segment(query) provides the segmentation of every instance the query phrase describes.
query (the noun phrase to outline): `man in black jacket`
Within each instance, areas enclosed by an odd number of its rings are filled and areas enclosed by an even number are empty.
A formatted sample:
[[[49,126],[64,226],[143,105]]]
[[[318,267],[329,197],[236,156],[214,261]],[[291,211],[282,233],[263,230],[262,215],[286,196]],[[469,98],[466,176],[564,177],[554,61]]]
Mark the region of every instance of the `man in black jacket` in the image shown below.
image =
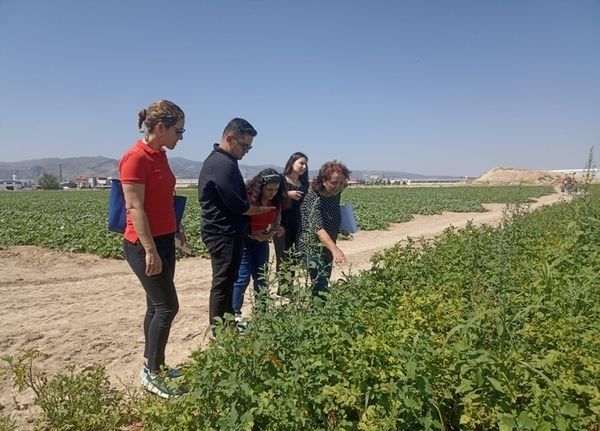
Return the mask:
[[[233,286],[238,274],[245,239],[249,233],[249,216],[271,211],[274,207],[254,206],[249,203],[243,178],[239,170],[238,163],[252,147],[252,142],[257,133],[249,122],[240,118],[235,118],[226,125],[219,144],[214,144],[213,150],[203,163],[198,182],[198,196],[202,212],[202,225],[201,230],[202,238],[211,256],[212,274],[212,283],[209,304],[209,324],[214,325],[216,317],[224,317],[225,313],[233,314],[232,305]],[[214,337],[215,332],[213,327],[212,332]]]

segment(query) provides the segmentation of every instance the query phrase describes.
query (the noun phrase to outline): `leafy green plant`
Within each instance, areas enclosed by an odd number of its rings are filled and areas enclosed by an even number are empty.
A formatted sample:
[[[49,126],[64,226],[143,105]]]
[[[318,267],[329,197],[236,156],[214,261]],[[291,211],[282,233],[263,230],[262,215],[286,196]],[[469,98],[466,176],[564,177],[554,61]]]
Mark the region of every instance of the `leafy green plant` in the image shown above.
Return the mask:
[[[342,195],[342,203],[351,203],[355,211],[356,218],[360,229],[365,230],[385,229],[392,223],[402,223],[410,220],[413,214],[429,215],[434,214],[440,214],[444,211],[461,212],[484,212],[483,203],[502,203],[511,204],[531,202],[535,198],[550,194],[554,191],[551,186],[500,186],[496,187],[468,186],[461,187],[450,187],[388,188],[384,187],[354,188],[347,188]]]
[[[0,414],[0,431],[16,431],[17,429],[17,425],[15,421],[11,417],[4,415]]]
[[[28,388],[35,392],[35,404],[41,408],[43,413],[37,422],[37,429],[68,430],[112,431],[123,425],[130,423],[135,419],[135,410],[132,406],[127,404],[123,394],[111,388],[103,367],[95,365],[78,372],[71,366],[66,373],[49,378],[39,373],[34,370],[34,361],[44,355],[36,350],[29,350],[17,357],[7,356],[1,357],[4,364],[2,368],[3,373],[12,377],[16,386],[21,390]]]
[[[59,182],[58,178],[54,175],[49,173],[45,173],[38,179],[38,183],[41,188],[47,190],[54,190],[59,188]]]
[[[375,256],[373,269],[334,283],[326,298],[270,305],[255,313],[243,337],[227,330],[209,350],[194,352],[186,378],[187,396],[164,403],[150,403],[144,413],[147,429],[232,430],[381,430],[404,429],[417,430],[500,429],[504,430],[595,429],[600,411],[599,381],[600,369],[600,344],[597,340],[600,296],[600,198],[596,190],[588,199],[556,205],[529,213],[525,206],[511,207],[499,228],[469,226],[461,230],[450,228],[433,241],[411,240]],[[294,280],[299,293],[307,286]]]

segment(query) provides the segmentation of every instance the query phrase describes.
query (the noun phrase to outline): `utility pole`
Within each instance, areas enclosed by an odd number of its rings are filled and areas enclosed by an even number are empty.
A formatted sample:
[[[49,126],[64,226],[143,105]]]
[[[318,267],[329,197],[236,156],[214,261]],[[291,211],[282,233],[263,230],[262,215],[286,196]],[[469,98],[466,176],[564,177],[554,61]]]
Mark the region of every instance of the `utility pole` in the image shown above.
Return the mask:
[[[59,182],[61,183],[63,182],[62,169],[62,164],[59,164],[59,179],[60,177]]]

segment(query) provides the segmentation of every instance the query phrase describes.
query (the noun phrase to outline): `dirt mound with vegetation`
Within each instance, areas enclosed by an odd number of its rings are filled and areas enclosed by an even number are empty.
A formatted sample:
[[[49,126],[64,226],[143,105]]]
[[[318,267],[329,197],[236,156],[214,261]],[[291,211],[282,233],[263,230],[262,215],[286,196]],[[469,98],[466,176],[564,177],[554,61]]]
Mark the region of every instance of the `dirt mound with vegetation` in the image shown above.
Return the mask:
[[[473,184],[488,185],[514,185],[523,184],[546,185],[558,185],[563,177],[558,173],[540,170],[532,170],[512,168],[497,167],[492,169],[473,181]]]

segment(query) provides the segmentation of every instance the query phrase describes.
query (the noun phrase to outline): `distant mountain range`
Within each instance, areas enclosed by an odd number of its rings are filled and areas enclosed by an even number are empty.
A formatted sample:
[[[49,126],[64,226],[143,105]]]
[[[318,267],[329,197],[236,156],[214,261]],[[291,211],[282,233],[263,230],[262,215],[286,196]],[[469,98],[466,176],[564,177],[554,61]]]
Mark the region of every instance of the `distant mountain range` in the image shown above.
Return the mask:
[[[50,173],[64,180],[70,180],[80,177],[118,177],[118,160],[104,157],[98,156],[96,157],[51,158],[27,160],[14,162],[0,162],[0,179],[10,179],[15,175],[20,179],[29,179],[36,180],[45,173]],[[177,178],[197,178],[202,166],[202,162],[190,160],[180,157],[169,157],[169,165]],[[352,171],[351,175],[359,179],[365,176],[374,174],[390,178],[405,178],[409,179],[428,178],[454,178],[446,175],[425,175],[396,171],[387,171],[375,170],[369,171],[360,170]],[[282,172],[284,166],[268,165],[253,166],[240,164],[240,171],[245,178],[251,178],[263,169],[272,168]],[[317,171],[310,170],[310,175],[316,175]]]

